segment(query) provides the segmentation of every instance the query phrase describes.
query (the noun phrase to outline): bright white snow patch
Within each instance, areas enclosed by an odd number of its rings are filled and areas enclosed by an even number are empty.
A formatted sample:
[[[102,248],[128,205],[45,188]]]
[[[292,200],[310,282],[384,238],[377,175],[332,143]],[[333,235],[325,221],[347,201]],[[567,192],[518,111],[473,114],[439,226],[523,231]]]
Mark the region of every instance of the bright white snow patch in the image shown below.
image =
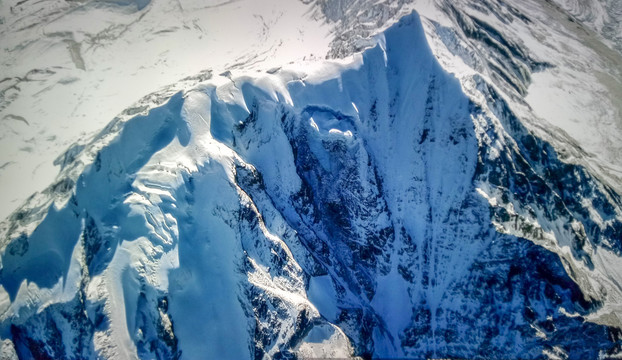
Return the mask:
[[[40,191],[54,181],[59,169],[53,165],[53,160],[78,139],[83,143],[118,114],[143,96],[186,77],[211,69],[216,75],[226,69],[264,70],[302,59],[323,58],[328,50],[329,26],[310,18],[310,6],[299,1],[283,2],[279,0],[204,1],[190,0],[171,2],[158,0],[133,2],[69,2],[54,0],[42,7],[39,3],[0,4],[0,15],[5,15],[0,27],[3,45],[0,50],[2,81],[0,90],[6,90],[4,103],[0,107],[0,218],[5,218],[35,191]]]

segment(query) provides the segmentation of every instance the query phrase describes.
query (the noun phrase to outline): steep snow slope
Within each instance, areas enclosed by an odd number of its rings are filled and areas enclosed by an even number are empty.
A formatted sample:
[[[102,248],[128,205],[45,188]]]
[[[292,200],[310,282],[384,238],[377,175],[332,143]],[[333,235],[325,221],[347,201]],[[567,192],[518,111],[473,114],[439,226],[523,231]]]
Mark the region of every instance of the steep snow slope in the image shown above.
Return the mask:
[[[565,163],[553,146],[521,122],[529,112],[520,104],[521,81],[500,77],[513,58],[500,59],[493,72],[452,75],[439,63],[424,34],[435,23],[422,24],[417,14],[411,14],[376,38],[377,44],[361,54],[339,61],[292,64],[260,75],[236,70],[183,92],[162,91],[136,105],[141,115],[122,114],[85,147],[77,147],[63,158],[63,174],[35,206],[26,206],[3,225],[1,334],[21,357],[196,358],[211,354],[220,358],[325,357],[426,357],[595,358],[618,351],[622,289],[619,284],[622,226],[622,205],[619,194],[580,165]],[[439,29],[437,40],[451,41],[447,28]]]
[[[172,1],[119,1],[9,0],[0,2],[0,150],[0,218],[5,218],[35,192],[44,190],[59,173],[53,161],[79,138],[82,145],[121,111],[131,106],[136,100],[161,88],[202,72],[204,80],[211,73],[239,67],[268,69],[292,61],[324,55],[328,50],[328,28],[307,15],[311,8],[297,1],[284,2],[275,0],[251,1],[188,0]]]
[[[392,1],[359,0],[350,2],[329,0],[316,3],[316,12],[322,13],[335,28],[336,37],[331,42],[330,56],[343,56],[370,44],[368,36],[389,25],[396,19],[415,8],[422,15],[424,28],[433,51],[445,69],[453,73],[463,82],[468,80],[475,71],[499,88],[527,127],[552,143],[560,152],[565,161],[585,166],[620,193],[622,189],[622,166],[618,155],[622,150],[622,108],[619,100],[622,93],[622,57],[610,35],[620,34],[614,28],[620,24],[616,2],[528,1],[467,0],[456,2],[436,0]],[[607,32],[598,26],[605,21]]]
[[[619,98],[622,93],[621,55],[613,49],[619,14],[616,2],[526,1],[509,3],[495,0],[450,2],[438,0],[408,0],[392,1],[360,0],[345,2],[338,0],[288,2],[287,6],[275,1],[198,2],[186,0],[178,2],[119,1],[59,2],[5,1],[0,6],[0,35],[4,41],[1,53],[3,78],[0,84],[0,126],[4,135],[0,139],[0,217],[6,217],[36,191],[41,191],[53,181],[63,160],[56,158],[79,138],[81,147],[110,119],[143,95],[185,78],[176,88],[181,90],[230,68],[272,69],[297,59],[346,56],[373,44],[371,37],[414,9],[423,15],[426,34],[436,55],[444,67],[461,79],[477,71],[511,96],[510,104],[530,129],[554,144],[563,154],[564,160],[585,166],[621,193],[622,167],[617,156],[622,150],[622,130]],[[224,35],[223,28],[236,29]]]

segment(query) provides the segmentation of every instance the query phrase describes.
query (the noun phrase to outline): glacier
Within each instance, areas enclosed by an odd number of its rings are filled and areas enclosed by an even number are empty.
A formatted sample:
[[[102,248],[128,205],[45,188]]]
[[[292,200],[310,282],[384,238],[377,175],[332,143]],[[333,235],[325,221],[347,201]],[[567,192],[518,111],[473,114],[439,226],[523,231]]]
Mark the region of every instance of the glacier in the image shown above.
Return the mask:
[[[484,42],[482,58],[475,56],[446,24],[423,21],[416,12],[406,16],[373,39],[373,47],[339,60],[286,64],[263,73],[239,70],[190,78],[188,88],[170,87],[147,97],[115,119],[87,144],[73,146],[57,161],[63,169],[54,184],[1,224],[0,331],[3,353],[22,358],[348,358],[603,358],[619,355],[621,343],[622,201],[612,179],[582,162],[579,149],[560,147],[555,135],[543,136],[525,117],[518,98],[527,94],[531,75],[551,67],[456,8],[445,7],[473,39]],[[430,42],[430,28],[443,36],[433,37],[477,70],[491,51],[499,52],[489,77],[473,71],[457,75],[448,71]]]

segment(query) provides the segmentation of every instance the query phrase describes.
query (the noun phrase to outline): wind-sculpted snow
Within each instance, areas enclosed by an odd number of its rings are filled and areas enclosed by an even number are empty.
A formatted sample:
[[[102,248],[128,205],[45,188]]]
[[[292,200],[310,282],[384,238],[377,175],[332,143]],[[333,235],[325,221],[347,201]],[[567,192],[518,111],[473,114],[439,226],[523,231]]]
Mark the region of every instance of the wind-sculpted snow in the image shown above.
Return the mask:
[[[494,86],[476,74],[463,83],[443,69],[428,46],[418,15],[408,15],[378,38],[377,45],[347,60],[319,63],[304,69],[294,65],[260,75],[226,74],[173,97],[145,114],[112,124],[108,133],[65,159],[68,170],[85,153],[94,153],[92,162],[79,173],[68,172],[59,189],[68,199],[51,206],[33,229],[19,226],[19,218],[8,228],[1,258],[0,336],[13,342],[1,345],[23,358],[333,358],[353,356],[427,358],[595,358],[616,352],[621,345],[618,315],[622,294],[614,264],[620,264],[622,225],[621,197],[580,166],[563,164],[553,147],[526,129]],[[502,44],[489,28],[472,32]]]
[[[601,35],[612,43],[612,48],[615,48],[618,52],[622,53],[622,3],[615,0],[602,0],[589,2],[573,0],[556,0],[559,6],[567,10],[572,16],[588,26],[592,30]]]
[[[56,177],[58,170],[53,163],[58,154],[80,139],[83,145],[123,109],[131,106],[137,99],[200,73],[216,72],[242,68],[267,70],[289,62],[312,58],[323,58],[328,49],[329,29],[321,22],[310,18],[310,6],[298,1],[262,0],[221,1],[217,0],[104,0],[82,1],[48,0],[41,2],[33,0],[9,0],[0,2],[0,75],[0,219],[6,218],[33,193],[45,189]]]

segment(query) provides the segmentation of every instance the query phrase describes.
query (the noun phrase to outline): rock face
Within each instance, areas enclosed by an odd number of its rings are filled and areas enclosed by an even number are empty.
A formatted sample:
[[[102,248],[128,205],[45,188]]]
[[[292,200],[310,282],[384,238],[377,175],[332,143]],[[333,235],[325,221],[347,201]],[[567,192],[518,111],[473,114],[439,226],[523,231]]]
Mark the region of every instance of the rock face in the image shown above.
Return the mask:
[[[25,207],[7,222],[1,262],[0,334],[3,352],[22,358],[328,358],[356,356],[390,358],[596,358],[615,354],[621,347],[617,307],[622,294],[614,268],[622,262],[622,204],[619,195],[583,167],[563,162],[555,148],[525,127],[493,81],[503,81],[508,90],[520,95],[529,73],[543,67],[482,24],[456,16],[472,36],[505,55],[490,81],[478,74],[459,80],[443,68],[428,45],[419,16],[412,12],[379,36],[375,46],[350,59],[316,64],[315,68],[284,67],[265,75],[216,77],[141,114],[117,119],[86,147],[67,153],[63,176],[49,191],[56,201],[38,209]],[[512,77],[502,78],[506,70],[514,68]]]

